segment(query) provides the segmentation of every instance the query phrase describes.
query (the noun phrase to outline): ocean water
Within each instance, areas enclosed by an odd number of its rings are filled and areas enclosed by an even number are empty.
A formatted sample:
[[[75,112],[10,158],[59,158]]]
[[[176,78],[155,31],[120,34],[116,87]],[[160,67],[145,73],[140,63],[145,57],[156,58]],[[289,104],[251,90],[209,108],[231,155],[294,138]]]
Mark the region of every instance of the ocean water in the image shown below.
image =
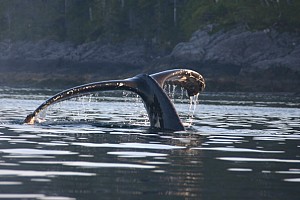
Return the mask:
[[[300,177],[300,97],[290,94],[207,93],[200,94],[198,106],[190,105],[189,100],[174,96],[174,103],[186,127],[186,131],[176,132],[159,132],[150,130],[145,110],[140,99],[132,94],[123,94],[107,93],[84,97],[54,105],[40,116],[47,120],[41,124],[29,125],[23,124],[24,118],[46,99],[58,91],[39,89],[26,89],[0,88],[0,199],[130,199],[239,199],[299,199]]]

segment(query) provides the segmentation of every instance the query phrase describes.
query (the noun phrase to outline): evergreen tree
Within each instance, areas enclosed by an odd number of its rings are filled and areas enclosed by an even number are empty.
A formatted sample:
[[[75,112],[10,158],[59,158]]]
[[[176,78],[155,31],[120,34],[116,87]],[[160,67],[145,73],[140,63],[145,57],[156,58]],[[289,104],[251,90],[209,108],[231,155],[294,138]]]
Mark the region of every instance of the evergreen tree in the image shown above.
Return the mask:
[[[268,28],[274,28],[280,31],[286,31],[300,33],[300,1],[284,0],[150,0],[40,0],[0,0],[0,39],[23,40],[27,40],[52,39],[60,41],[72,41],[78,43],[103,39],[113,43],[120,42],[133,38],[144,41],[151,47],[158,47],[162,49],[170,49],[177,43],[190,37],[191,33],[200,28],[213,23],[217,30],[225,28],[229,28],[238,24],[242,24],[252,30],[260,30]]]

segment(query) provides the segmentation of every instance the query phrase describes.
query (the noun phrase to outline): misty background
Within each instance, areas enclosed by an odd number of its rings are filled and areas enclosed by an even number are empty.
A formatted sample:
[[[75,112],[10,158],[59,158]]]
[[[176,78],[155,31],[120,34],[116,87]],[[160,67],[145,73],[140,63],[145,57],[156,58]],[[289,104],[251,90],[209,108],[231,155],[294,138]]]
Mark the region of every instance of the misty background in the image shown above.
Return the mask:
[[[207,81],[207,91],[296,92],[300,93],[300,19],[300,2],[295,0],[155,0],[150,1],[146,0],[0,0],[0,85],[4,86],[25,87],[68,87],[93,81],[124,78],[141,73],[150,73],[173,68],[187,68],[195,70],[202,74]]]

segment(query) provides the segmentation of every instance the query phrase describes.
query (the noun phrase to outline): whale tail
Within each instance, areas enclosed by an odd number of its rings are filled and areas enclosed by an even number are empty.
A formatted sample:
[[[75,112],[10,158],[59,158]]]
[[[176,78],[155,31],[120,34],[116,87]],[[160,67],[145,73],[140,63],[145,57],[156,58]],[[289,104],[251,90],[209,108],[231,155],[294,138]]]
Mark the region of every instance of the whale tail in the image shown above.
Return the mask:
[[[174,70],[170,70],[150,75],[141,74],[134,77],[122,80],[116,80],[96,82],[79,86],[65,90],[53,96],[40,105],[36,110],[25,118],[24,122],[28,124],[34,124],[38,114],[49,106],[59,102],[80,96],[100,91],[115,90],[125,90],[134,92],[141,97],[147,111],[151,127],[162,130],[179,131],[184,130],[184,127],[172,103],[162,88],[166,84],[172,84],[179,85],[187,90],[188,95],[192,96],[197,94],[203,90],[205,86],[205,82],[202,76],[196,72],[191,70],[176,69]]]

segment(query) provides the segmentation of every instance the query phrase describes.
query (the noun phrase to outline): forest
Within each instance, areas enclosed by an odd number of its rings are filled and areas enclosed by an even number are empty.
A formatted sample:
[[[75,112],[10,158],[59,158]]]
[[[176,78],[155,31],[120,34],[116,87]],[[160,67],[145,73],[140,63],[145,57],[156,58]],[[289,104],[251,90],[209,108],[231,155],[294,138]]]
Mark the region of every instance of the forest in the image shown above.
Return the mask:
[[[32,41],[44,39],[59,41],[69,41],[79,44],[91,41],[104,40],[112,43],[116,43],[131,39],[137,39],[146,43],[168,49],[174,47],[174,45],[181,41],[187,40],[195,30],[208,25],[213,25],[216,31],[224,28],[228,28],[238,25],[244,25],[250,30],[260,30],[268,28],[272,28],[280,31],[292,32],[298,34],[300,33],[300,1],[292,0],[150,0],[34,0],[0,0],[0,40],[8,39],[12,41],[19,40],[28,40]]]

